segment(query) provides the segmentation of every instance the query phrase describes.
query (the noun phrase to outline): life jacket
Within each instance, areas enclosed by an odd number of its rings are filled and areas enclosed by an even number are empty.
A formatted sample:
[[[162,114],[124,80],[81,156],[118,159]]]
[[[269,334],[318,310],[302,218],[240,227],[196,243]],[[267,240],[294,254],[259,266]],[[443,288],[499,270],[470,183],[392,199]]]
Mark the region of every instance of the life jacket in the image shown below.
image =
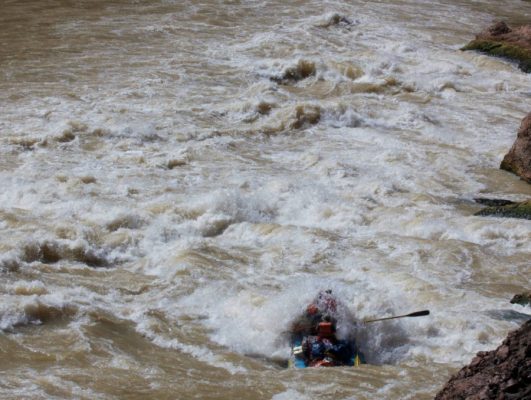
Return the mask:
[[[318,337],[321,338],[330,338],[334,336],[335,330],[333,325],[332,322],[324,321],[326,322],[320,322],[318,325],[317,329]]]

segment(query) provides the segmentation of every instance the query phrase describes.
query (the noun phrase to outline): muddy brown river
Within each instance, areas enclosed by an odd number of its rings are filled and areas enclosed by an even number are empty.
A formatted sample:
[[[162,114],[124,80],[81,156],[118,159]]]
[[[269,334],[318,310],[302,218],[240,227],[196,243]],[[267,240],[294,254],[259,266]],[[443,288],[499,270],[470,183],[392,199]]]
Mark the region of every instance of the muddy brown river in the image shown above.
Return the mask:
[[[529,309],[508,303],[514,294],[530,289],[531,221],[472,216],[479,208],[475,196],[521,200],[531,197],[531,187],[498,167],[531,103],[531,78],[510,62],[459,49],[494,19],[516,24],[531,20],[530,1],[433,1],[411,0],[370,1],[144,0],[2,0],[0,11],[0,399],[431,399],[453,372],[470,361],[476,352],[496,348],[507,333],[529,317]],[[321,289],[331,289],[358,321],[428,309],[431,316],[339,327],[354,332],[369,363],[356,368],[285,369],[290,350],[284,331]]]

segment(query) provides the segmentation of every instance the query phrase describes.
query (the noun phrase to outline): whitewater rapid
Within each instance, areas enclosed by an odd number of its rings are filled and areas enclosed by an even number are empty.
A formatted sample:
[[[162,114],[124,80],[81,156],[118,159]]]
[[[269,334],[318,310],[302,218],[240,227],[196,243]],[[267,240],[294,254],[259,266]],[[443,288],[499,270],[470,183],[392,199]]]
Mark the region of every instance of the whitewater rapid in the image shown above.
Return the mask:
[[[95,2],[70,4],[48,1],[8,2],[0,19],[0,155],[0,310],[1,398],[137,398],[143,394],[159,398],[238,398],[310,399],[431,398],[455,369],[468,362],[477,351],[495,348],[530,312],[508,302],[514,294],[529,289],[531,226],[528,220],[475,217],[475,196],[523,200],[531,195],[530,186],[498,168],[531,101],[531,79],[510,62],[459,50],[477,31],[497,17],[520,23],[531,14],[531,6],[524,2],[324,1],[281,2],[197,1]],[[293,371],[280,367],[290,354],[284,331],[321,289],[331,289],[359,320],[430,309],[431,316],[353,327],[370,364],[357,370]]]

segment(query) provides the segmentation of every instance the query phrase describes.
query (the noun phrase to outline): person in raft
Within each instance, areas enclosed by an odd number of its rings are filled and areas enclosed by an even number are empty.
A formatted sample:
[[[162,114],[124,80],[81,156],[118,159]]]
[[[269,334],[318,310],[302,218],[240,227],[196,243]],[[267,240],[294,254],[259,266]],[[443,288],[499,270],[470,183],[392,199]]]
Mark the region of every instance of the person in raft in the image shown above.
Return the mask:
[[[332,366],[349,365],[352,355],[352,349],[348,342],[336,338],[335,331],[335,324],[331,322],[329,317],[325,316],[323,321],[319,322],[317,328],[317,335],[306,336],[302,342],[301,348],[306,365],[311,367],[320,366]]]
[[[345,365],[349,364],[353,354],[353,350],[351,345],[348,341],[340,340],[336,337],[337,309],[337,302],[330,289],[319,293],[317,297],[308,305],[304,314],[292,324],[292,341],[297,341],[302,344],[297,350],[297,357],[302,357],[306,365],[311,367],[318,366],[332,366]]]
[[[337,301],[330,290],[321,291],[317,296],[307,307],[304,313],[296,320],[292,323],[291,327],[292,339],[299,338],[309,335],[317,335],[318,324],[323,321],[326,316],[334,325],[337,321]]]

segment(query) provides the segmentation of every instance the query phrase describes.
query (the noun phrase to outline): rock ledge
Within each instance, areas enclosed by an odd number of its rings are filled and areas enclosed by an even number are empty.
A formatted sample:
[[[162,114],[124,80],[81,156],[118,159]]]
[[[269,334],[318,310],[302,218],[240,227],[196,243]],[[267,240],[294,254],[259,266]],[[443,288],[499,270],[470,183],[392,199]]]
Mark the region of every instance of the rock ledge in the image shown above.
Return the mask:
[[[509,152],[505,156],[500,166],[500,168],[516,174],[529,183],[531,183],[531,111],[522,121],[517,136],[517,138]]]
[[[476,36],[474,40],[461,49],[464,50],[476,50],[490,55],[502,57],[519,62],[518,67],[525,72],[531,72],[531,25],[527,25],[512,29],[503,22],[497,22]]]
[[[502,344],[496,350],[488,352],[479,352],[469,365],[461,369],[457,374],[453,375],[442,390],[436,395],[435,400],[453,400],[457,399],[480,400],[514,400],[531,399],[531,320],[528,320],[517,330],[510,332]]]
[[[501,205],[497,205],[489,206],[475,213],[474,215],[479,216],[489,216],[511,218],[515,218],[526,219],[531,220],[531,200],[515,203],[510,201],[509,204]]]

